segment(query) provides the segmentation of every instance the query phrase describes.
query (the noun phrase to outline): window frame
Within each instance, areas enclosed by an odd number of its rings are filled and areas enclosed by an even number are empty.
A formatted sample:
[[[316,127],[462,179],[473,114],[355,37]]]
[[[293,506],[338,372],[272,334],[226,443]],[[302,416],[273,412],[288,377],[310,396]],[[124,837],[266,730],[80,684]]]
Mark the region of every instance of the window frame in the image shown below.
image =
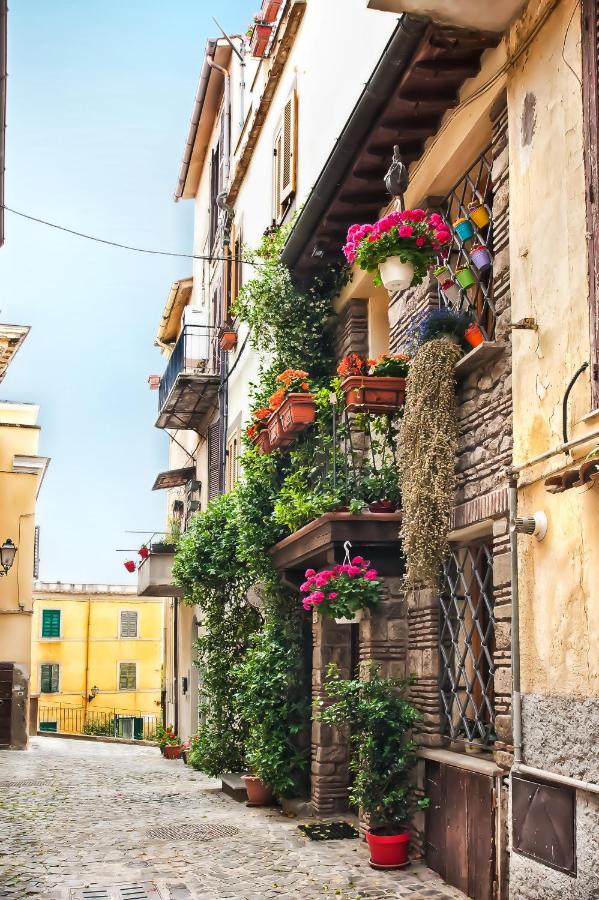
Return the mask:
[[[40,624],[40,639],[46,641],[59,641],[62,637],[62,626],[63,622],[62,617],[62,609],[54,607],[44,607],[41,609]],[[58,614],[58,635],[44,635],[44,621],[46,613]]]
[[[274,224],[278,225],[283,222],[290,208],[297,189],[298,110],[298,96],[295,86],[290,92],[285,100],[280,118],[274,131],[272,143],[273,162],[272,167],[272,219]],[[285,179],[285,169],[288,160],[288,179]]]
[[[119,610],[119,640],[139,640],[139,610],[134,610],[123,608]],[[135,615],[135,635],[131,636],[123,634],[123,614]]]
[[[41,694],[56,694],[61,693],[61,667],[59,663],[55,662],[46,662],[39,663],[39,685]],[[43,685],[43,670],[48,667],[52,670],[55,666],[57,671],[56,684],[57,685],[56,690],[52,690],[53,673],[50,671],[50,690],[44,690]]]
[[[117,692],[136,692],[138,689],[138,662],[130,660],[119,660],[117,663]],[[121,687],[121,665],[134,666],[135,678],[135,683],[133,687]]]

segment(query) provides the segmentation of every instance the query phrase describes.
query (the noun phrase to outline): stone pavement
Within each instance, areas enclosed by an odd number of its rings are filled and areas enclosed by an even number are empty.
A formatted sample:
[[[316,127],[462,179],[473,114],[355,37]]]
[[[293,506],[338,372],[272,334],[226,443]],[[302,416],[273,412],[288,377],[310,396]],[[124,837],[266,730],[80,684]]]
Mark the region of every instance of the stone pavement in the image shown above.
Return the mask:
[[[196,900],[261,900],[269,897],[343,900],[403,898],[418,900],[465,897],[421,864],[402,872],[378,872],[369,868],[367,846],[360,840],[312,842],[297,829],[298,820],[285,818],[278,809],[249,809],[223,794],[216,783],[176,761],[163,760],[157,749],[37,736],[28,752],[0,751],[0,899],[42,898],[46,900]]]

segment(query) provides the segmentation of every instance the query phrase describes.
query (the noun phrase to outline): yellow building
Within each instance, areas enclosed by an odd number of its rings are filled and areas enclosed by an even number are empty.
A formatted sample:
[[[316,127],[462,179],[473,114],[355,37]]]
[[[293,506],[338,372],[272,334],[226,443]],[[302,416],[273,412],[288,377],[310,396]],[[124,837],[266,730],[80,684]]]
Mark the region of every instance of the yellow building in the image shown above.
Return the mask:
[[[159,598],[138,598],[134,588],[116,585],[71,584],[60,583],[36,583],[34,593],[32,656],[32,686],[39,695],[39,730],[117,734],[127,737],[141,737],[152,732],[160,715],[163,601]]]
[[[0,544],[8,548],[11,542],[16,546],[16,553],[0,550],[0,746],[22,749],[27,746],[30,689],[32,594],[34,570],[36,564],[35,513],[37,497],[49,460],[37,455],[40,429],[37,422],[39,408],[35,404],[0,401]],[[4,377],[9,365],[28,334],[29,328],[25,326],[0,325],[0,382]]]

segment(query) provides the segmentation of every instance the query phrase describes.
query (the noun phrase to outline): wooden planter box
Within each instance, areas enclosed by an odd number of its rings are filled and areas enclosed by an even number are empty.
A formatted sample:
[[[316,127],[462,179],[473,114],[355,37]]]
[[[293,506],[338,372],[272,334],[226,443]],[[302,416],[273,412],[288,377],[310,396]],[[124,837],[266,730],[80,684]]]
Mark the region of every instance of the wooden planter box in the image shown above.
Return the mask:
[[[349,376],[343,381],[341,386],[346,398],[346,408],[348,412],[364,412],[376,414],[385,413],[392,413],[405,404],[405,377],[364,376]]]
[[[225,352],[230,352],[237,346],[237,332],[233,330],[226,330],[221,332],[219,341],[220,349]]]
[[[278,14],[282,1],[283,0],[263,0],[262,6],[260,11],[259,18],[264,21],[270,23],[274,22]]]
[[[250,45],[252,55],[259,58],[263,57],[269,42],[272,30],[272,25],[255,24]]]
[[[285,399],[279,408],[278,413],[283,429],[287,433],[293,433],[297,434],[305,430],[309,425],[314,423],[316,415],[316,407],[312,394],[302,393],[290,393]]]
[[[278,410],[271,415],[268,421],[268,432],[272,449],[286,448],[295,442],[295,434],[286,432],[283,427]]]
[[[273,448],[272,449],[271,445],[268,428],[264,428],[263,430],[259,432],[254,442],[254,444],[260,453],[269,454]]]

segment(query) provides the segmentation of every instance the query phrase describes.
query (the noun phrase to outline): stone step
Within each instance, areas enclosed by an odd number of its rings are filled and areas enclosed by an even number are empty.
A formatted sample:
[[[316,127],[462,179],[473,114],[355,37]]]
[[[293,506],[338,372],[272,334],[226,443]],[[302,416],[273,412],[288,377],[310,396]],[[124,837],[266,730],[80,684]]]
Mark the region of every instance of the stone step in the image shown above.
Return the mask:
[[[247,802],[247,793],[244,781],[243,782],[241,773],[226,773],[221,775],[222,791],[238,802]]]

